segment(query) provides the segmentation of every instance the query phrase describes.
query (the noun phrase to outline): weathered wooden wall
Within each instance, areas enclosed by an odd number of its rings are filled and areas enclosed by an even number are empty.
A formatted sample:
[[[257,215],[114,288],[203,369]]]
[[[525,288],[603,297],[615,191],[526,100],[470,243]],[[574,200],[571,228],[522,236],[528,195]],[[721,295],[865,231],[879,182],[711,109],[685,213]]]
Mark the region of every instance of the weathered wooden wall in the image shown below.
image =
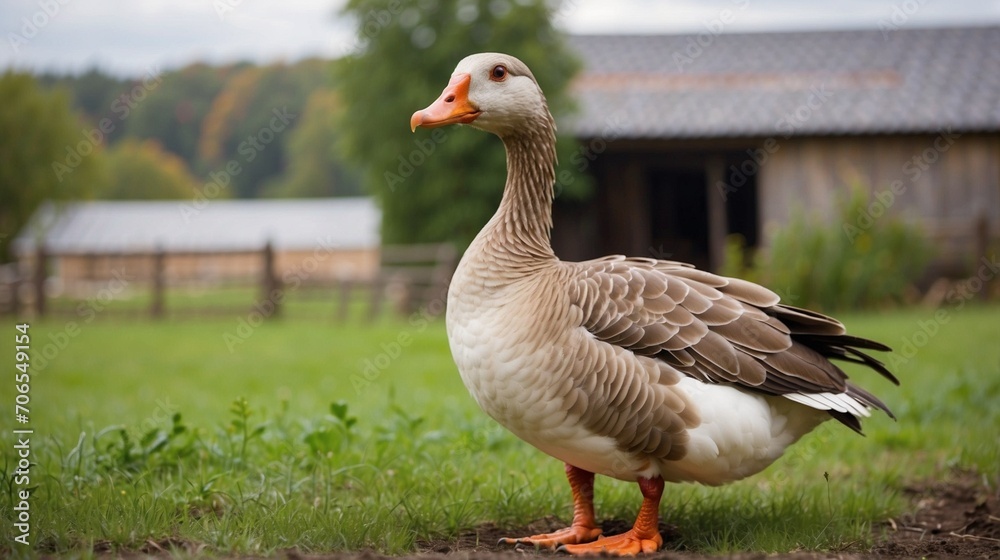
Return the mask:
[[[796,138],[785,140],[760,170],[758,187],[760,196],[759,215],[765,246],[770,239],[776,226],[786,223],[794,212],[812,212],[835,219],[834,203],[837,195],[852,184],[863,185],[882,197],[873,201],[868,216],[854,217],[854,225],[862,224],[864,219],[879,219],[883,208],[889,214],[900,215],[919,223],[939,247],[939,255],[946,260],[976,257],[977,243],[975,237],[977,222],[983,218],[987,220],[990,238],[995,242],[1000,239],[1000,135],[954,134],[943,132],[936,135]]]

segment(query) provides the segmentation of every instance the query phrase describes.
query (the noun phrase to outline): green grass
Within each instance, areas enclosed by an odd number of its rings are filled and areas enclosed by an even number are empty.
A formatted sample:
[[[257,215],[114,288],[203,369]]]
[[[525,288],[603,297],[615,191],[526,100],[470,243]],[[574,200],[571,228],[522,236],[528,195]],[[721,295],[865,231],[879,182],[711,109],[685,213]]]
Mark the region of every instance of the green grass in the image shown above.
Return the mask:
[[[33,323],[31,386],[31,529],[32,552],[13,542],[15,527],[5,522],[0,552],[63,553],[140,550],[148,542],[198,543],[215,554],[268,554],[293,547],[305,552],[371,549],[394,555],[413,551],[420,540],[455,537],[487,521],[512,529],[553,514],[567,521],[572,512],[561,464],[517,440],[480,412],[461,384],[449,354],[443,324],[416,315],[407,320],[370,325],[283,321],[240,331],[240,319],[157,323],[79,320],[73,329],[62,318]],[[837,550],[871,543],[875,526],[907,505],[899,490],[909,481],[946,476],[955,468],[975,470],[996,485],[1000,449],[1000,307],[966,307],[939,314],[921,309],[842,317],[854,333],[883,341],[904,351],[890,362],[903,383],[899,389],[871,373],[851,369],[852,377],[884,399],[900,418],[896,423],[880,415],[867,421],[865,439],[832,422],[806,437],[765,473],[724,488],[668,485],[660,512],[681,534],[668,546],[712,553],[739,551]],[[596,498],[599,517],[632,520],[641,498],[635,485],[599,478]],[[14,517],[13,451],[13,383],[6,383],[0,394],[4,407],[0,428],[7,435],[2,466],[8,499],[0,500],[4,520]],[[4,322],[0,362],[13,365],[13,322]]]
[[[262,309],[266,299],[258,282],[249,279],[221,286],[171,286],[164,292],[163,313],[165,317],[188,318],[202,316],[225,317],[235,315],[247,316]],[[291,284],[282,292],[281,311],[285,316],[297,319],[338,320],[343,312],[348,319],[358,320],[367,319],[373,313],[370,288],[358,286],[350,288],[346,311],[342,309],[342,295],[339,288],[333,288],[328,285],[312,286]],[[106,287],[85,297],[73,297],[63,294],[47,299],[47,310],[52,316],[93,320],[97,317],[150,317],[153,298],[152,288],[147,282],[116,291]],[[385,303],[376,312],[377,318],[384,319],[390,315],[392,303]]]

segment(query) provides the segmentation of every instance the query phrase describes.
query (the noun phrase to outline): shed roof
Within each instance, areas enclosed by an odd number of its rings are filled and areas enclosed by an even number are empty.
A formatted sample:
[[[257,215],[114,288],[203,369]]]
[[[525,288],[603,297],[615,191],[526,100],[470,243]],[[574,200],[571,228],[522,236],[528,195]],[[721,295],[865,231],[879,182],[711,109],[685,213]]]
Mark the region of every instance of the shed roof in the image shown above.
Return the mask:
[[[571,125],[577,136],[594,138],[611,135],[632,138],[690,138],[938,132],[943,129],[967,132],[1000,130],[1000,26],[927,29],[887,29],[739,34],[653,35],[576,35],[570,40],[584,61],[584,70],[573,85],[582,109]]]
[[[344,249],[373,248],[380,244],[379,227],[381,215],[372,198],[349,198],[278,200],[214,200],[196,204],[191,201],[103,201],[44,205],[34,216],[15,241],[15,250],[20,253],[34,250],[36,239],[43,239],[49,251],[68,253],[137,252],[157,250],[194,252],[257,250],[270,241],[276,250],[310,250],[333,247]]]

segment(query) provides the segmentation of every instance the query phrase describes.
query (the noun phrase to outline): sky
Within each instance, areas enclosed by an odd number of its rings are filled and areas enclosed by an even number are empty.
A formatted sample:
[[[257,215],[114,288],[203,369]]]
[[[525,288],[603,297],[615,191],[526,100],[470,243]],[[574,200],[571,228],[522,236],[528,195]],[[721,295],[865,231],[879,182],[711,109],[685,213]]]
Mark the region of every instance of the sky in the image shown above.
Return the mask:
[[[197,60],[220,63],[248,60],[256,62],[291,61],[310,56],[334,57],[348,51],[353,45],[353,23],[338,15],[344,0],[35,0],[0,0],[0,28],[5,42],[0,47],[0,67],[34,71],[79,72],[95,67],[118,75],[139,77],[176,68]],[[859,28],[895,28],[993,24],[1000,25],[1000,0],[841,0],[837,1],[759,0],[565,0],[555,20],[559,27],[571,33],[662,33],[747,32]]]

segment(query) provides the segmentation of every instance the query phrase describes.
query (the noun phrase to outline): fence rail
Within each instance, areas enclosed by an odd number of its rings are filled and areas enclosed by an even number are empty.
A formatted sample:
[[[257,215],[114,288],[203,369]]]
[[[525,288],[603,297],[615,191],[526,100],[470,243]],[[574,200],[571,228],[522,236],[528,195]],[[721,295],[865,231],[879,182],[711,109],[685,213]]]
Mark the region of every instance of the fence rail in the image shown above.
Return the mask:
[[[290,301],[332,303],[334,320],[348,321],[358,308],[363,308],[366,320],[374,320],[385,312],[387,299],[391,299],[397,313],[409,313],[433,300],[443,298],[457,262],[457,252],[451,244],[433,244],[383,247],[379,250],[378,265],[374,271],[348,276],[281,270],[281,254],[269,243],[260,249],[227,251],[142,251],[91,253],[50,251],[42,244],[29,261],[8,265],[0,270],[0,314],[42,317],[53,315],[79,314],[99,298],[102,303],[118,298],[126,291],[133,299],[130,305],[101,305],[101,314],[158,319],[167,317],[229,315],[258,311],[267,318],[281,316]],[[209,266],[214,272],[206,276],[183,274],[176,265],[185,259]],[[75,274],[61,277],[52,272],[68,259],[73,259]],[[190,293],[210,292],[208,299],[192,303]],[[235,272],[219,272],[228,260]],[[225,291],[232,292],[228,297],[210,297]],[[186,300],[188,305],[177,305],[176,300]]]

